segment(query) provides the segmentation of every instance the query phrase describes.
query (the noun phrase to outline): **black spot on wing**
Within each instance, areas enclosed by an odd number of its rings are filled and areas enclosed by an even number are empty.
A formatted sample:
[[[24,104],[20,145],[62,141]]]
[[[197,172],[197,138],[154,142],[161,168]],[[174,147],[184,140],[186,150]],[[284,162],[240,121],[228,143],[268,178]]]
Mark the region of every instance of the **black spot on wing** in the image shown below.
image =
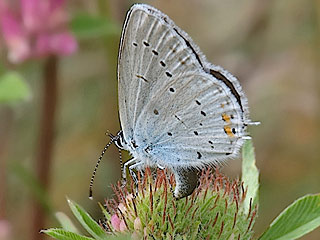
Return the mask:
[[[166,65],[163,61],[160,61],[160,65],[163,67],[167,66]]]
[[[172,74],[170,72],[166,71],[165,73],[168,77],[172,77]]]
[[[206,113],[203,111],[199,112],[202,114],[200,115],[206,116]]]
[[[168,21],[166,17],[163,17],[163,19],[167,24],[168,22]]]

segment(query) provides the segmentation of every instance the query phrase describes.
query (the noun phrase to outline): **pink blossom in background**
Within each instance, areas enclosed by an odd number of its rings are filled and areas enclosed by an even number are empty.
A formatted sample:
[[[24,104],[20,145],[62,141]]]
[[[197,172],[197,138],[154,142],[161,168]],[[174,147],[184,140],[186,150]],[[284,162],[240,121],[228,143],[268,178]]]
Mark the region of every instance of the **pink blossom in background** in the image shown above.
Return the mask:
[[[10,238],[12,231],[12,227],[10,223],[6,220],[2,219],[0,219],[0,240],[7,240],[12,238]]]
[[[8,0],[0,0],[0,27],[2,38],[8,50],[8,58],[13,63],[18,63],[30,58],[36,58],[51,55],[67,55],[71,54],[77,50],[77,43],[74,37],[68,29],[68,17],[64,8],[66,0],[20,0],[16,1]]]
[[[111,216],[111,224],[113,228],[117,231],[120,231],[120,221],[121,221],[117,215],[115,214]]]
[[[125,224],[124,220],[120,220],[120,218],[115,214],[111,216],[111,224],[114,229],[115,230],[121,232],[123,232],[127,230],[126,224]]]
[[[120,232],[123,232],[127,230],[126,224],[125,224],[124,220],[121,220],[120,224],[119,228],[120,226]]]

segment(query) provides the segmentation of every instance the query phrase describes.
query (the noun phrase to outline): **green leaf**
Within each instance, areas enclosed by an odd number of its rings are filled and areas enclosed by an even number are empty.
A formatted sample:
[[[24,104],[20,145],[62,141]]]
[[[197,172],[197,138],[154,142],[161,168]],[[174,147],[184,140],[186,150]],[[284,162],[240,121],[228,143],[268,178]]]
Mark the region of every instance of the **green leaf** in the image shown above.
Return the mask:
[[[258,203],[259,180],[259,172],[255,164],[256,163],[255,159],[254,148],[251,140],[247,140],[244,144],[244,145],[242,149],[242,180],[244,183],[244,187],[247,188],[247,192],[246,197],[244,201],[244,206],[246,214],[247,213],[249,212],[250,200],[251,199],[252,199],[253,206],[254,205]]]
[[[86,237],[72,232],[66,231],[62,229],[59,229],[55,228],[57,229],[52,229],[42,230],[41,233],[44,233],[56,239],[63,240],[95,240],[92,238]]]
[[[68,216],[62,212],[57,212],[55,215],[57,219],[63,228],[65,230],[76,233],[80,233],[79,232]]]
[[[270,226],[263,234],[258,240],[266,240],[270,239],[275,240],[281,240],[296,239],[306,234],[311,231],[320,226],[320,194],[315,195],[311,195],[305,196],[297,200],[283,211],[271,224]]]
[[[109,36],[112,35],[116,35],[120,33],[120,26],[119,26],[110,20],[104,17],[95,16],[84,14],[77,14],[72,20],[70,25],[72,30],[76,37],[81,38],[89,39]]]
[[[0,77],[0,103],[5,103],[19,101],[28,99],[31,95],[30,89],[29,87],[25,81],[19,73],[12,71],[6,73]]]
[[[103,239],[107,239],[107,236],[105,232],[93,218],[79,205],[72,201],[68,199],[68,202],[71,209],[73,213],[78,220],[81,224],[87,231],[88,233],[96,239],[102,240]]]

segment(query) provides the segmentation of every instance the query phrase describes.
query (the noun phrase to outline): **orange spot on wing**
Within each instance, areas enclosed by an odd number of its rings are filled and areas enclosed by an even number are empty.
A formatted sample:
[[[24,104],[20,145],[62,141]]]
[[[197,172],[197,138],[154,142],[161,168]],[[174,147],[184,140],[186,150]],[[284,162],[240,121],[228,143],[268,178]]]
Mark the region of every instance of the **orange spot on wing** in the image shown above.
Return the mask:
[[[222,118],[225,122],[230,123],[231,117],[225,113],[223,113],[222,116]]]
[[[232,131],[231,127],[229,125],[225,125],[227,126],[224,126],[224,130],[226,134],[230,137],[235,137],[235,136]]]

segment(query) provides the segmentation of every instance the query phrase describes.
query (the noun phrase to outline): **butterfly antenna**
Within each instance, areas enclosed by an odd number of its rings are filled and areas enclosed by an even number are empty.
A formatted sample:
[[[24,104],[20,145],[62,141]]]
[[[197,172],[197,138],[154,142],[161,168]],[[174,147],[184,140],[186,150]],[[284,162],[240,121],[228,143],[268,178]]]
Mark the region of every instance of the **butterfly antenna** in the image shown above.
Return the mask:
[[[93,172],[91,177],[89,189],[89,199],[93,200],[92,195],[92,189],[96,173],[96,172],[98,168],[102,158],[104,154],[108,148],[114,141],[114,139],[111,139],[109,143],[107,144],[106,145],[102,151],[100,157],[99,157]]]
[[[107,130],[105,134],[106,136],[110,137],[111,141],[112,140],[116,137],[114,135],[109,132],[109,130]]]
[[[123,172],[124,164],[123,166],[122,155],[121,150],[122,149],[118,148],[119,154],[119,158],[120,164],[121,174]]]
[[[121,172],[122,174],[124,166],[123,164],[122,157],[121,148],[118,147],[119,154],[119,158],[120,164]],[[107,132],[105,133],[108,137],[109,136],[112,141],[116,141],[119,137],[119,134],[116,135],[118,136],[115,136],[112,134],[107,130]]]

